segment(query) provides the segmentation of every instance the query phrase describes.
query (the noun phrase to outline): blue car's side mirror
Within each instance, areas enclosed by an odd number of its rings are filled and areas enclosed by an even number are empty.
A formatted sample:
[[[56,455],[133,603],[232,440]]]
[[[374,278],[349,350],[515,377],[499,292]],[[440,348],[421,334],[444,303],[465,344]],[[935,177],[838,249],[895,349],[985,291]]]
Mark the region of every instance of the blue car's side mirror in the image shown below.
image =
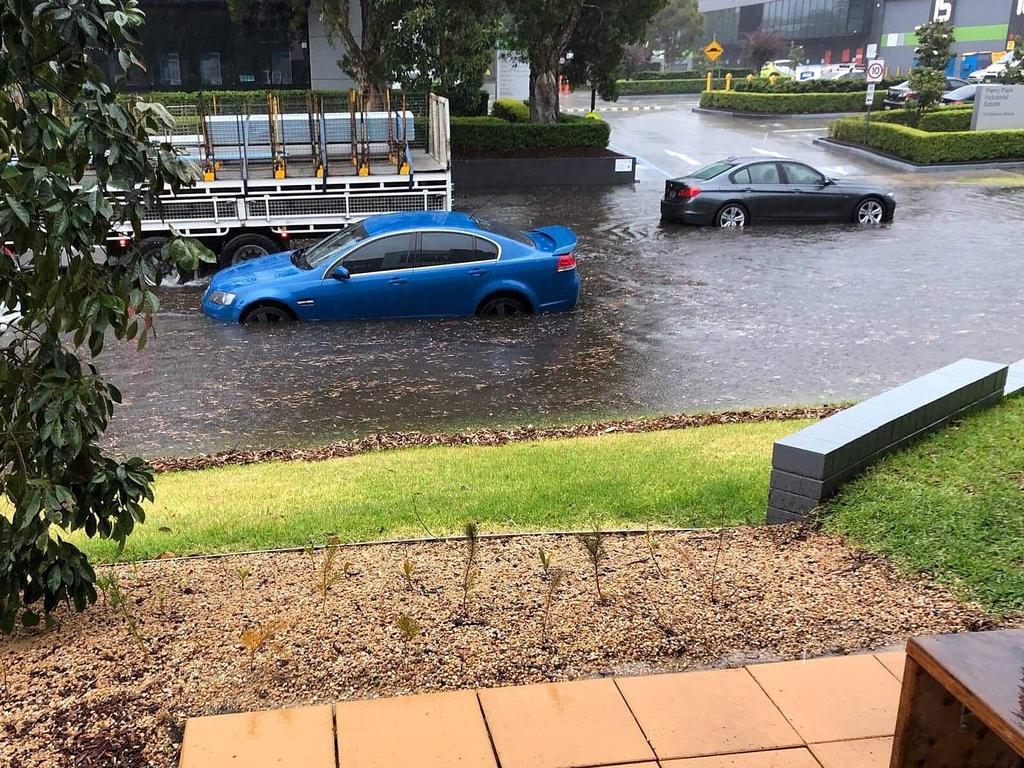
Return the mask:
[[[330,276],[334,279],[341,281],[350,279],[350,274],[348,270],[343,266],[339,265],[332,271]]]

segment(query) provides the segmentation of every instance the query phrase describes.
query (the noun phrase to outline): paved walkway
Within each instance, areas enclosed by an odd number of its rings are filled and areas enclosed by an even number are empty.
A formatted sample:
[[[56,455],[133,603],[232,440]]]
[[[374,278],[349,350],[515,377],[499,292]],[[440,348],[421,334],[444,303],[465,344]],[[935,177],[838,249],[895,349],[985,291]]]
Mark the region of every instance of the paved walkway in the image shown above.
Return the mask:
[[[905,654],[895,652],[754,665],[741,668],[637,677],[611,678],[346,702],[326,706],[196,718],[186,724],[179,768],[578,768],[888,768]]]

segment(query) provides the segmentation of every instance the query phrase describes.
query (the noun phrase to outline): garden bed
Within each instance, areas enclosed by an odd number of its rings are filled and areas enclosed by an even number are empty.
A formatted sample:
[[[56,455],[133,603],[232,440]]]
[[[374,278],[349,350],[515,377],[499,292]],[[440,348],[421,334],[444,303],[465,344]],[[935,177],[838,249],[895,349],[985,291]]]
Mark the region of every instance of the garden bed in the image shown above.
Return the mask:
[[[724,91],[702,92],[700,100],[700,108],[720,110],[726,112],[759,114],[757,115],[824,114],[856,112],[865,110],[866,91],[847,93],[767,93]],[[874,106],[880,106],[884,96],[884,91],[876,91]]]
[[[959,112],[936,113],[936,117],[926,116],[929,125],[940,129],[931,131],[890,122],[871,120],[866,125],[864,120],[855,118],[840,119],[830,125],[829,138],[846,145],[865,148],[885,156],[921,165],[982,163],[996,161],[1018,162],[1024,159],[1024,130],[998,130],[978,131],[941,129],[962,119]]]
[[[0,691],[0,764],[21,768],[139,766],[174,768],[185,717],[426,691],[674,670],[855,651],[899,644],[909,635],[989,627],[993,623],[976,607],[959,603],[940,587],[902,576],[882,559],[845,547],[839,539],[796,526],[662,534],[644,535],[607,535],[600,575],[606,601],[598,605],[592,568],[577,536],[480,539],[476,577],[464,605],[465,541],[355,546],[337,550],[159,561],[99,571],[102,579],[117,578],[124,608],[101,603],[84,615],[61,613],[54,631],[22,632],[0,644],[6,679]],[[547,552],[561,579],[545,574],[537,551]]]

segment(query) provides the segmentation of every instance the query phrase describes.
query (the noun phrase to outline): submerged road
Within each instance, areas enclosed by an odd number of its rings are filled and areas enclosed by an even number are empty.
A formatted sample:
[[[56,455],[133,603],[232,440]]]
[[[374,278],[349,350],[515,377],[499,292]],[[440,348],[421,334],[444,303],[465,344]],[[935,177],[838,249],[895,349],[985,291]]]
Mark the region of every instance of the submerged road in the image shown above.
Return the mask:
[[[117,449],[151,455],[185,454],[233,447],[313,444],[372,431],[399,429],[443,430],[478,424],[576,420],[596,416],[859,399],[966,355],[1010,362],[1024,356],[1024,254],[1019,247],[1024,195],[1020,176],[987,172],[960,176],[894,175],[883,168],[830,153],[811,143],[826,123],[796,120],[778,124],[693,114],[692,101],[678,100],[657,111],[610,113],[613,145],[640,157],[639,183],[633,188],[550,189],[456,196],[456,206],[525,228],[559,222],[577,230],[583,293],[577,313],[504,323],[457,320],[298,325],[255,332],[210,323],[197,311],[202,285],[162,289],[158,335],[143,352],[109,345],[102,367],[126,395],[107,436]],[[837,178],[866,177],[894,186],[899,205],[894,225],[873,229],[832,225],[761,227],[735,232],[660,225],[657,212],[664,179],[729,154],[787,155],[811,162]]]

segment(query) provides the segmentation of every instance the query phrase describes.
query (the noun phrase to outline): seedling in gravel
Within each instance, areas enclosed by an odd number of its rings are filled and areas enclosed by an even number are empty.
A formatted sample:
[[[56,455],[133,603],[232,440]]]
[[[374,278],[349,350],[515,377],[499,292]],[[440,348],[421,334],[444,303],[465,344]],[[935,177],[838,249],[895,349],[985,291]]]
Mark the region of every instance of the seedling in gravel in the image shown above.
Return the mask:
[[[553,561],[552,555],[542,547],[537,551],[538,552],[543,572],[543,578],[549,579],[551,575],[551,568]]]
[[[478,524],[474,521],[468,521],[464,527],[464,533],[466,545],[466,552],[462,583],[463,592],[462,603],[462,612],[464,617],[468,617],[469,596],[475,585],[479,574],[479,570],[476,564],[479,545]]]
[[[325,550],[317,576],[316,588],[322,604],[322,610],[326,611],[328,595],[332,587],[341,581],[344,575],[348,574],[351,564],[346,562],[341,570],[337,568],[336,562],[339,552],[340,540],[332,536]]]
[[[240,636],[240,642],[249,654],[249,669],[251,673],[254,668],[256,654],[275,636],[287,626],[283,620],[275,620],[244,630]]]
[[[679,546],[677,549],[697,576],[703,583],[707,591],[710,604],[718,604],[720,598],[718,594],[719,578],[722,562],[723,553],[727,542],[728,532],[727,528],[721,528],[718,533],[717,549],[710,573],[703,572],[691,555],[684,546]]]
[[[654,539],[652,533],[650,523],[648,523],[646,530],[645,537],[646,543],[649,551],[650,557],[657,571],[659,577],[663,577],[663,572],[658,557],[657,552],[658,544]]]
[[[606,600],[602,591],[600,576],[600,570],[601,562],[606,558],[606,552],[604,546],[604,539],[605,535],[599,526],[595,526],[595,530],[589,533],[578,534],[579,539],[585,550],[593,570],[598,604],[605,604]]]
[[[411,591],[413,588],[413,577],[415,570],[415,564],[407,557],[403,560],[402,573],[405,580],[407,588]]]
[[[412,640],[420,634],[422,629],[418,622],[409,615],[402,613],[396,619],[396,625],[402,634],[403,638],[408,642]]]
[[[142,635],[130,601],[121,590],[120,579],[114,571],[100,576],[96,580],[96,585],[103,593],[106,604],[114,611],[120,615],[127,625],[130,635],[144,652],[149,650],[144,637]]]
[[[240,582],[241,588],[244,592],[245,588],[246,582],[252,572],[248,567],[242,566],[235,569],[235,573]]]
[[[546,595],[542,623],[542,645],[548,646],[548,633],[550,614],[554,596],[556,591],[560,585],[563,577],[563,571],[556,568],[550,572],[548,588]]]

